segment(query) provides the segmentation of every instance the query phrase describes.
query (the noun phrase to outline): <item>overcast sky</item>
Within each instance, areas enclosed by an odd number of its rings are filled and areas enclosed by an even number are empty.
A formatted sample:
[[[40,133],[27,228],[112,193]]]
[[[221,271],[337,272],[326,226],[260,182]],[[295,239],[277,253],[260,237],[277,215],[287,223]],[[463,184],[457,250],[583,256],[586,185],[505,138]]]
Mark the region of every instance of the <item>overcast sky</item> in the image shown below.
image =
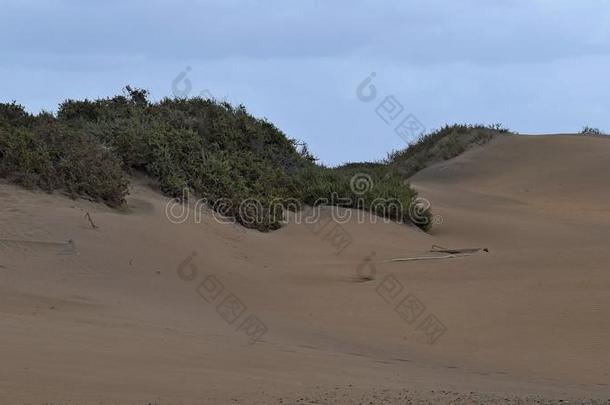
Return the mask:
[[[610,0],[349,0],[167,1],[149,0],[0,0],[0,101],[18,101],[34,113],[43,109],[55,111],[58,103],[67,98],[104,97],[120,93],[126,84],[149,89],[154,99],[174,95],[208,95],[234,103],[243,103],[252,113],[276,123],[290,137],[306,141],[315,155],[327,164],[384,158],[387,152],[404,147],[418,124],[432,130],[447,123],[500,123],[522,133],[575,132],[588,125],[610,130]]]

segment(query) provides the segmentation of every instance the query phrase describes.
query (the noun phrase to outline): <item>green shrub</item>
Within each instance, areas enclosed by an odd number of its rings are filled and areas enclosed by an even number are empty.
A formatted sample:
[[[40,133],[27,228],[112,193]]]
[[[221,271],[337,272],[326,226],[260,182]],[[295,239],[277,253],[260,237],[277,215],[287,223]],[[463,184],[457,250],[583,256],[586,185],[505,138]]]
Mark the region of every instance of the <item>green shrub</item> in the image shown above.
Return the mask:
[[[0,176],[29,188],[37,187],[50,192],[59,189],[74,197],[82,196],[117,207],[124,203],[128,183],[115,156],[92,137],[83,132],[70,130],[46,115],[41,115],[30,122],[28,126],[13,126],[0,124]]]
[[[446,126],[438,130],[420,137],[417,142],[411,145],[402,151],[394,152],[388,156],[388,163],[396,169],[403,177],[408,178],[423,169],[435,163],[455,157],[475,145],[481,145],[489,141],[498,135],[510,133],[508,129],[503,128],[500,124],[496,124],[488,126],[480,125],[457,125]]]
[[[156,180],[161,191],[168,196],[180,198],[186,194],[206,199],[212,208],[234,218],[245,226],[265,231],[280,228],[286,209],[304,204],[327,204],[364,209],[400,222],[413,223],[408,211],[417,195],[392,166],[379,163],[354,164],[332,169],[318,165],[306,145],[291,139],[267,120],[254,118],[244,107],[202,98],[180,99],[166,99],[153,103],[148,101],[146,91],[127,87],[124,95],[103,99],[78,101],[66,100],[59,107],[57,118],[47,113],[31,116],[21,106],[10,104],[0,106],[0,129],[4,131],[0,145],[0,175],[28,187],[39,187],[49,191],[60,189],[74,196],[80,195],[115,206],[121,205],[127,192],[126,174],[137,172],[144,173]],[[354,192],[352,182],[355,175],[368,175],[373,186],[364,193]],[[415,222],[417,226],[427,230],[431,224]],[[258,206],[257,212],[250,203],[255,201]],[[426,209],[423,216],[430,217],[430,211]],[[394,209],[399,203],[402,209]]]
[[[608,134],[605,133],[601,130],[597,128],[586,126],[581,130],[580,134],[583,135],[603,136]]]
[[[21,105],[17,104],[13,101],[12,103],[0,103],[0,127],[22,127],[31,125],[34,119],[31,115],[26,112],[25,108]]]

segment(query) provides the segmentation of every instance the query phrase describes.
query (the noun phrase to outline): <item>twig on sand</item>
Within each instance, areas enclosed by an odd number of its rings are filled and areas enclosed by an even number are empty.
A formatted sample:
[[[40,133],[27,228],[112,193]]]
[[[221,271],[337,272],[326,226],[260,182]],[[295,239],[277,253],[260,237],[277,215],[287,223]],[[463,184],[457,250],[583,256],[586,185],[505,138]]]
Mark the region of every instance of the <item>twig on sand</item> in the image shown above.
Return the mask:
[[[30,245],[37,246],[57,246],[63,248],[57,253],[60,255],[73,255],[77,254],[75,243],[72,239],[65,242],[34,240],[7,239],[6,239],[0,239],[0,243],[4,246],[8,245],[19,246],[26,246]]]
[[[382,261],[385,263],[394,262],[414,261],[425,260],[431,260],[444,259],[460,257],[471,256],[474,254],[470,253],[465,253],[463,254],[450,254],[442,256],[427,256],[415,257],[399,258],[395,258]]]
[[[88,211],[85,215],[85,218],[87,218],[90,224],[94,229],[98,228],[98,227],[93,221],[91,216],[89,212]]]
[[[486,252],[490,251],[486,248],[465,248],[457,249],[447,248],[437,245],[432,245],[430,252],[437,252],[454,254],[469,253],[474,253],[482,251]]]
[[[437,245],[433,245],[429,252],[436,253],[449,253],[442,256],[422,256],[416,257],[396,258],[390,259],[383,261],[384,263],[393,262],[415,261],[426,260],[451,259],[452,258],[463,257],[475,255],[476,253],[483,252],[489,252],[488,248],[465,248],[457,249],[447,248]]]
[[[0,239],[0,242],[5,242],[19,244],[30,244],[51,245],[63,245],[70,244],[72,240],[65,242],[47,241],[37,240],[33,240],[11,239]]]

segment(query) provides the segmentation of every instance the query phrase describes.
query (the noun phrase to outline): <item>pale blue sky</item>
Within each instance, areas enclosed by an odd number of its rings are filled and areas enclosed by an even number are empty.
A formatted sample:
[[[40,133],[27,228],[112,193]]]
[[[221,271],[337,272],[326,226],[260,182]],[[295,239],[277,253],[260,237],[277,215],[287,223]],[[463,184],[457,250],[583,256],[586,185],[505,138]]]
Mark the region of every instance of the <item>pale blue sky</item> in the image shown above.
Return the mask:
[[[58,103],[67,98],[103,97],[117,94],[126,83],[149,89],[155,99],[172,95],[172,83],[184,70],[192,87],[191,96],[207,90],[216,98],[244,104],[253,114],[273,121],[291,137],[307,141],[312,151],[326,164],[383,158],[391,150],[405,147],[405,141],[393,132],[397,123],[411,113],[429,129],[456,122],[500,123],[521,133],[574,132],[586,124],[610,130],[610,0],[421,0],[410,1],[338,0],[333,1],[279,0],[237,1],[81,0],[0,0],[0,101],[16,100],[34,112],[44,109],[55,111]],[[357,98],[356,87],[373,71],[377,98],[367,104]],[[376,114],[376,108],[387,95],[404,107],[401,114],[387,113],[386,122]],[[184,79],[174,89],[185,90]]]

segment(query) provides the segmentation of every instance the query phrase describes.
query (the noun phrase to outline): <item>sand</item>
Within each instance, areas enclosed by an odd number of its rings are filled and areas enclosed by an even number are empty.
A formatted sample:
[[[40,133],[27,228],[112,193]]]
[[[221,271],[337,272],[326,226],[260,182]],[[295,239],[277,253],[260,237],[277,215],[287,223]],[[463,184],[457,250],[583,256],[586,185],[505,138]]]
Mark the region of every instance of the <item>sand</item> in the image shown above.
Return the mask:
[[[168,199],[149,188],[143,179],[134,179],[126,213],[86,201],[29,191],[2,182],[0,192],[0,404],[76,404],[457,403],[585,403],[609,403],[610,393],[610,316],[610,138],[558,135],[554,136],[507,136],[418,173],[411,182],[433,206],[436,225],[428,235],[414,227],[391,223],[358,223],[355,217],[343,225],[290,223],[281,230],[267,234],[220,222],[208,210],[177,225],[164,215]],[[387,263],[390,258],[425,256],[433,244],[454,248],[485,247],[489,252],[441,260]],[[92,227],[85,214],[89,213],[97,228]]]

